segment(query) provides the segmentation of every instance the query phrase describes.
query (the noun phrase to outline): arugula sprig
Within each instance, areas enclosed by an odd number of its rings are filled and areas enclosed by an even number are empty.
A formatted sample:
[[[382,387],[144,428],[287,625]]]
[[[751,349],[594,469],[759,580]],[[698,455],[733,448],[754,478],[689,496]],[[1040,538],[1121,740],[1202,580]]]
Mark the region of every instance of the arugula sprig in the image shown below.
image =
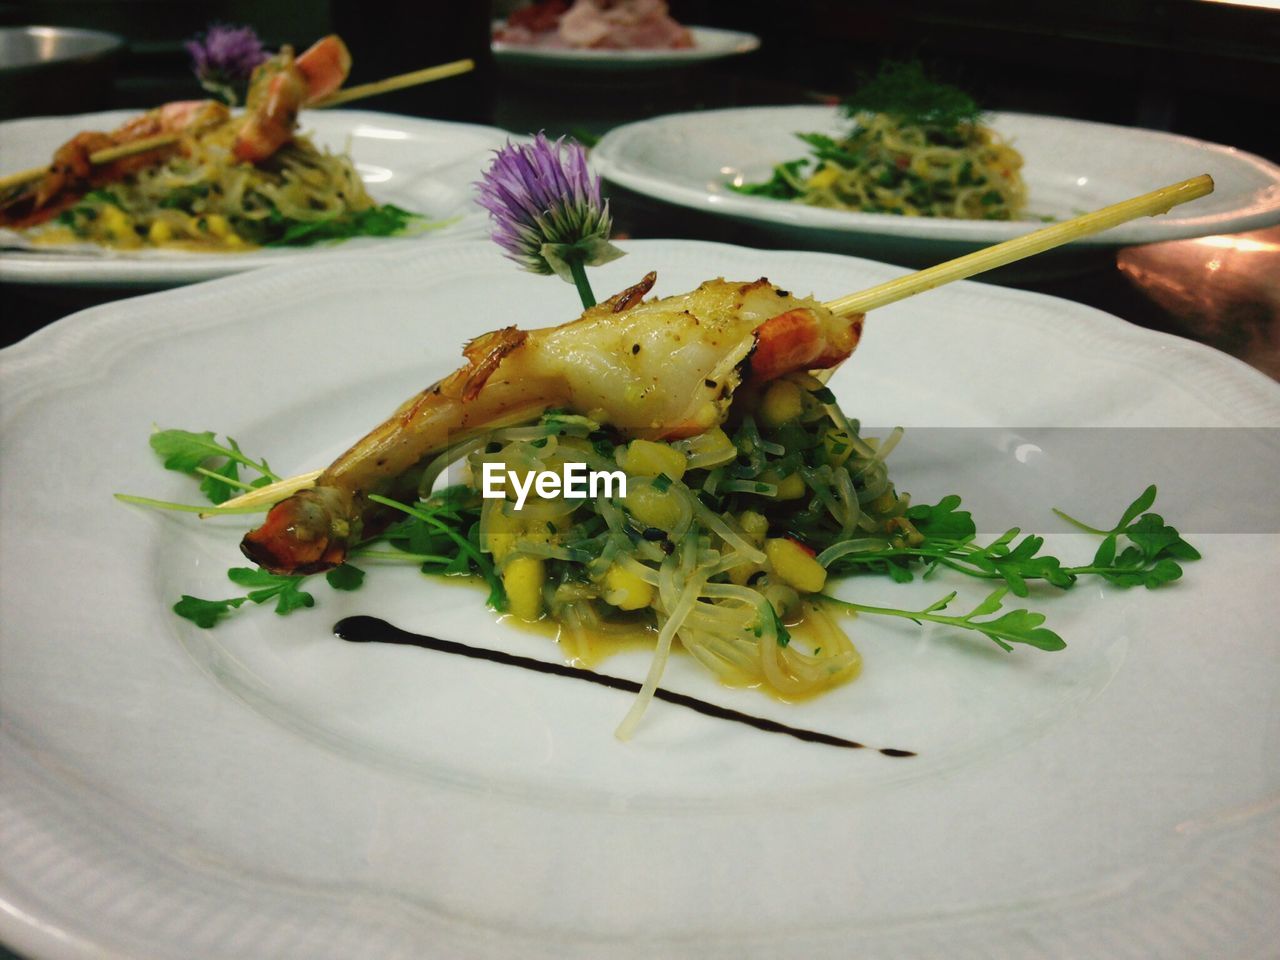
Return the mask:
[[[1116,526],[1104,531],[1088,525],[1055,508],[1054,513],[1081,530],[1104,537],[1091,564],[1071,569],[1073,574],[1096,574],[1119,587],[1143,586],[1151,590],[1180,578],[1183,572],[1180,563],[1200,559],[1202,555],[1158,514],[1147,512],[1156,500],[1157,488],[1153,484],[1128,506]],[[1121,550],[1121,539],[1128,542]]]
[[[337,216],[308,221],[289,219],[273,208],[267,224],[278,233],[263,241],[265,246],[307,246],[322,242],[341,240],[361,236],[385,237],[411,232],[414,225],[421,230],[442,226],[451,221],[430,222],[420,215],[391,204],[371,206],[364,210],[345,213]]]
[[[276,614],[287,615],[296,610],[314,606],[315,600],[311,593],[301,588],[311,575],[278,575],[256,568],[236,567],[227,571],[228,578],[239,586],[251,588],[246,596],[214,600],[208,600],[185,594],[172,608],[175,613],[207,630],[248,601],[261,606],[274,599]],[[365,572],[349,562],[326,572],[325,579],[333,589],[346,591],[358,589],[363,583]]]
[[[1019,541],[1020,528],[1012,528],[986,545],[976,543],[976,530],[969,512],[958,509],[962,500],[956,495],[946,496],[936,505],[917,505],[908,510],[906,516],[924,540],[918,543],[847,554],[832,562],[828,571],[837,574],[866,570],[888,574],[898,583],[913,580],[912,560],[926,561],[925,578],[941,566],[978,578],[1003,580],[1010,592],[1019,597],[1028,596],[1028,581],[1043,581],[1061,589],[1070,589],[1080,576],[1095,575],[1121,587],[1144,586],[1151,590],[1182,577],[1181,561],[1197,560],[1201,554],[1158,514],[1145,512],[1154,504],[1157,491],[1153,484],[1131,503],[1116,526],[1107,531],[1091,527],[1057,510],[1053,511],[1082,530],[1105,537],[1091,564],[1072,567],[1064,566],[1059,558],[1041,553],[1045,538],[1028,534]],[[1128,541],[1122,550],[1118,549],[1121,539]]]
[[[150,438],[150,446],[162,460],[164,468],[203,478],[199,488],[214,505],[221,504],[241,491],[260,487],[281,479],[270,468],[265,459],[254,460],[245,455],[236,441],[228,436],[225,444],[219,443],[214,432],[206,431],[199,433],[179,429],[157,430]],[[248,482],[241,480],[239,470],[242,465],[260,474],[255,480]]]
[[[1066,644],[1058,634],[1042,625],[1046,619],[1043,614],[1025,609],[1010,610],[992,619],[978,619],[1003,610],[1003,597],[1010,592],[1009,587],[999,587],[967,613],[958,616],[941,613],[958,595],[953,591],[921,610],[912,610],[876,606],[847,601],[823,595],[823,600],[839,607],[861,613],[905,618],[917,623],[930,622],[980,632],[1006,651],[1011,651],[1014,643],[1024,644],[1046,651],[1056,651],[1065,648]]]
[[[383,534],[394,545],[404,545],[406,552],[424,557],[422,568],[424,573],[443,575],[480,575],[489,586],[488,604],[499,613],[507,608],[506,594],[498,570],[481,548],[479,537],[479,513],[470,506],[475,494],[463,486],[453,486],[434,494],[427,500],[411,505],[378,495],[370,495],[370,500],[404,514],[408,520]]]
[[[951,494],[934,505],[916,505],[907,510],[906,517],[923,539],[919,543],[898,545],[888,542],[884,548],[847,554],[834,561],[828,568],[832,574],[845,574],[865,570],[887,574],[897,582],[910,582],[915,576],[910,563],[917,560],[927,562],[922,576],[930,577],[940,565],[977,578],[1002,580],[1013,594],[1022,598],[1029,594],[1028,580],[1043,580],[1065,590],[1075,582],[1075,575],[1062,567],[1059,558],[1039,554],[1044,538],[1030,534],[1018,540],[1019,528],[1012,528],[985,546],[976,542],[976,529],[970,513],[959,509],[961,498]]]

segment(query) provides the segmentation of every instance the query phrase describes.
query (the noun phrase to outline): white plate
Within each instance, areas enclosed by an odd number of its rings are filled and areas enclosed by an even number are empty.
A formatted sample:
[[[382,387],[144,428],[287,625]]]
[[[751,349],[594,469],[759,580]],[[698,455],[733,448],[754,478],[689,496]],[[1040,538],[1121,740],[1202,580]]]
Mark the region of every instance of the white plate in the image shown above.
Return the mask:
[[[757,182],[768,178],[775,164],[806,155],[808,147],[793,134],[814,131],[835,134],[848,127],[831,107],[796,106],[747,108],[668,115],[615,128],[591,152],[594,165],[608,180],[649,197],[745,222],[775,240],[915,263],[936,260],[1014,237],[1044,224],[1038,220],[1010,222],[913,217],[832,210],[741,194],[728,189],[727,182]],[[1045,116],[997,112],[989,122],[1026,157],[1023,172],[1029,190],[1029,215],[1063,219],[1206,172],[1214,176],[1216,192],[1164,216],[1130,222],[1046,256],[1068,256],[1084,248],[1100,249],[1254,229],[1280,222],[1280,168],[1258,157],[1232,148],[1159,132]]]
[[[494,40],[491,45],[494,56],[502,63],[599,71],[645,70],[678,66],[752,52],[760,46],[760,39],[751,33],[708,27],[690,26],[694,44],[691,48],[671,49],[637,49],[619,50],[528,47]]]
[[[52,246],[21,250],[3,249],[4,235],[14,232],[0,230],[0,282],[96,286],[169,286],[198,281],[267,266],[308,260],[338,249],[382,248],[411,242],[416,245],[484,235],[488,215],[473,202],[473,185],[491,160],[491,152],[505,144],[511,135],[495,128],[374,112],[335,109],[306,113],[301,129],[313,135],[317,145],[336,151],[349,151],[374,200],[425,214],[429,219],[453,222],[415,237],[363,238],[305,248],[268,248],[241,254],[200,253],[161,250],[69,252]],[[116,111],[78,116],[22,119],[0,123],[0,151],[5,169],[21,169],[47,163],[54,148],[83,129],[111,129],[135,115],[137,111]]]
[[[519,272],[485,243],[415,248],[260,272],[99,307],[55,324],[0,354],[4,496],[0,500],[0,831],[0,939],[38,958],[425,957],[980,957],[1261,956],[1275,944],[1280,831],[1274,586],[1280,573],[1276,536],[1195,536],[1206,555],[1179,585],[1155,595],[1082,586],[1068,595],[1033,597],[1071,646],[1060,654],[1000,653],[946,632],[860,619],[852,625],[866,668],[857,682],[799,707],[720,687],[677,657],[663,685],[809,727],[920,752],[906,760],[794,742],[656,703],[629,745],[611,735],[629,700],[615,691],[417,650],[343,644],[329,630],[343,615],[373,611],[407,628],[555,660],[550,640],[494,622],[478,590],[383,567],[352,595],[317,587],[317,607],[283,619],[257,608],[204,632],[168,612],[179,593],[226,597],[242,524],[152,513],[114,503],[110,491],[190,498],[192,483],[160,469],[146,446],[151,424],[226,431],[286,472],[321,464],[410,393],[456,365],[462,340],[503,323],[556,323],[575,313],[571,286]],[[970,283],[885,308],[831,386],[868,422],[916,425],[1280,425],[1280,389],[1227,356],[1064,301]],[[601,296],[657,268],[660,293],[680,291],[709,276],[768,277],[827,298],[898,274],[895,268],[834,256],[650,240],[624,244],[630,255],[591,273]],[[841,587],[867,600],[926,603],[952,585],[974,599],[981,585],[948,579],[906,587],[871,579]],[[897,481],[927,498],[952,489],[954,464],[904,449]],[[1017,478],[1025,453],[973,448],[958,464],[996,487]],[[1062,533],[1049,546],[1071,559],[1091,556],[1093,539]],[[636,678],[647,661],[639,652],[610,659],[600,669]],[[1066,461],[1064,490],[1109,487],[1110,475],[1076,476]],[[1136,489],[1108,495],[1117,513]]]

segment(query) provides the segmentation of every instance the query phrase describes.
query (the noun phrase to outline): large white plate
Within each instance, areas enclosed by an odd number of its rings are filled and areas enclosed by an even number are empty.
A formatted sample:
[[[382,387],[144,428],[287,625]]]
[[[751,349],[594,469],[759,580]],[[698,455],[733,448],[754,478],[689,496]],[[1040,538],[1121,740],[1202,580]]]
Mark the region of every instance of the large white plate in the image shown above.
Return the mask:
[[[1262,956],[1275,945],[1280,829],[1274,587],[1280,568],[1275,535],[1193,535],[1206,554],[1181,583],[1156,595],[1083,585],[1071,594],[1032,596],[1071,645],[1060,654],[1001,653],[945,631],[858,620],[851,626],[867,665],[858,682],[798,707],[718,686],[677,657],[664,685],[745,710],[920,754],[910,759],[805,744],[655,704],[631,744],[611,737],[628,698],[614,691],[408,648],[347,645],[329,634],[342,615],[373,612],[411,629],[555,660],[550,640],[493,621],[478,590],[384,567],[358,593],[334,595],[321,583],[316,608],[283,618],[257,608],[204,632],[168,612],[179,593],[227,597],[241,524],[149,513],[111,501],[112,490],[190,498],[189,481],[159,469],[145,443],[152,424],[224,431],[286,472],[321,464],[410,393],[454,366],[463,339],[498,325],[555,323],[575,313],[571,286],[519,272],[484,243],[414,248],[250,274],[99,307],[64,320],[0,354],[4,496],[0,500],[0,831],[0,939],[39,958],[424,957],[973,957]],[[1280,389],[1228,357],[1065,301],[962,283],[875,314],[859,351],[832,382],[846,407],[873,423],[915,426],[1278,426]],[[601,296],[657,268],[660,293],[680,291],[709,276],[767,277],[826,298],[893,276],[897,269],[836,256],[654,241],[624,244],[630,255],[591,274]],[[953,488],[959,469],[1001,488],[1038,460],[1019,444],[972,448],[953,462],[908,445],[895,467],[900,485],[930,499]],[[925,603],[953,585],[969,600],[985,591],[947,578],[906,587],[870,579],[841,587],[871,602]],[[1112,476],[1058,460],[1060,494],[1117,486]],[[1093,538],[1058,534],[1049,546],[1070,559],[1092,555]],[[609,659],[601,669],[636,678],[647,662],[640,652]],[[1160,483],[1213,470],[1190,449]],[[1107,497],[1117,512],[1134,492],[1127,485]]]
[[[411,242],[416,245],[484,234],[488,215],[473,202],[473,185],[490,161],[492,151],[502,146],[511,135],[495,128],[366,111],[330,110],[307,112],[301,129],[314,135],[317,144],[335,151],[349,151],[374,200],[425,214],[429,219],[454,221],[443,227],[413,237],[355,238],[337,246],[341,249],[381,248]],[[70,252],[51,247],[21,250],[5,249],[0,236],[0,282],[103,286],[147,286],[176,285],[325,255],[335,249],[334,244],[295,249],[281,248],[261,249],[242,254],[199,253],[163,250]],[[135,115],[137,111],[117,111],[77,116],[23,119],[0,123],[0,151],[6,171],[45,164],[55,147],[83,129],[111,129]]]
[[[646,70],[673,67],[752,52],[760,46],[760,39],[755,34],[718,28],[690,26],[694,44],[691,48],[667,49],[634,49],[622,50],[531,47],[492,40],[491,47],[496,59],[502,63],[597,71],[611,71]]]
[[[924,218],[833,210],[739,194],[727,188],[730,181],[755,182],[768,178],[774,164],[806,155],[807,146],[795,138],[795,132],[837,133],[846,127],[832,107],[793,106],[732,109],[668,115],[610,130],[593,151],[593,163],[608,180],[649,197],[749,223],[760,233],[782,241],[915,263],[940,259],[1017,236],[1043,224],[1039,219],[1013,222]],[[1253,229],[1280,222],[1280,168],[1258,157],[1232,148],[1159,132],[1045,116],[997,112],[989,122],[1026,157],[1023,172],[1029,191],[1029,216],[1063,219],[1206,172],[1215,177],[1216,192],[1164,216],[1134,221],[1047,255],[1074,256],[1082,251]]]

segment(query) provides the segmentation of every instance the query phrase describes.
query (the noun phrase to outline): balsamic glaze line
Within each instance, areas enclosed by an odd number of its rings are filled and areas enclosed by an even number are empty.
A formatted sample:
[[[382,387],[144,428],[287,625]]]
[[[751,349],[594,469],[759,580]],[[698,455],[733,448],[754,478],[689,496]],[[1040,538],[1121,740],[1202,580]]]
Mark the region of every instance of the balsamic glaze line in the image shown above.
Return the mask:
[[[344,640],[357,643],[378,642],[415,646],[470,658],[509,665],[533,671],[578,679],[615,689],[635,693],[641,689],[640,683],[565,664],[556,663],[405,631],[379,618],[368,616],[352,616],[339,621],[334,627],[334,634]],[[851,749],[863,749],[864,744],[832,735],[790,726],[776,721],[757,717],[658,687],[654,697],[711,717],[742,723],[762,731],[788,735],[800,740]],[[908,757],[917,755],[911,751],[882,747],[878,752],[888,757]]]

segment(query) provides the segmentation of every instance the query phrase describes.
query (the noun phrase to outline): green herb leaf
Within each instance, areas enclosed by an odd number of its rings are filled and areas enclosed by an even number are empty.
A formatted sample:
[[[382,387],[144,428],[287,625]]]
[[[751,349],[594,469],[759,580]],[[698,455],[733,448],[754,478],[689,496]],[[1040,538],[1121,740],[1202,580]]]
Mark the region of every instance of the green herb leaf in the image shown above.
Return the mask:
[[[263,604],[272,599],[276,600],[275,613],[285,615],[297,609],[314,606],[314,596],[300,589],[307,576],[297,576],[277,575],[261,569],[239,567],[228,570],[228,578],[240,586],[257,588],[250,591],[247,598],[256,604]]]
[[[863,113],[888,115],[910,124],[935,126],[947,129],[978,121],[982,113],[972,97],[957,87],[931,79],[919,61],[904,62],[885,62],[874,76],[864,80],[842,105],[844,112],[851,118]]]
[[[215,477],[205,476],[200,485],[200,489],[213,504],[222,504],[234,495],[239,484],[228,484],[220,481]],[[239,473],[237,461],[228,459],[221,467],[212,468],[212,472],[221,477],[234,481],[239,481]]]
[[[403,232],[412,222],[423,219],[420,215],[391,204],[387,204],[360,211],[313,221],[304,221],[281,219],[283,229],[278,236],[265,242],[265,246],[306,246],[325,241],[335,241],[361,236],[390,236]]]
[[[348,562],[326,572],[325,579],[334,590],[351,591],[361,587],[365,578],[365,571]]]
[[[162,458],[165,469],[191,474],[208,459],[229,455],[231,451],[216,442],[215,434],[210,431],[199,433],[184,430],[170,429],[153,433],[150,438],[151,448]]]
[[[184,594],[172,608],[175,613],[202,628],[209,629],[215,626],[218,621],[245,602],[247,598],[243,597],[210,601]]]
[[[922,610],[910,610],[873,606],[836,599],[823,594],[823,599],[836,605],[862,613],[898,617],[918,622],[926,621],[978,632],[986,636],[1004,650],[1011,652],[1014,642],[1045,651],[1055,651],[1065,648],[1066,644],[1058,634],[1041,625],[1046,621],[1043,614],[1023,609],[1010,610],[993,619],[985,620],[977,619],[1001,610],[1006,588],[1000,588],[990,594],[963,617],[940,613],[954,599],[954,592]]]

